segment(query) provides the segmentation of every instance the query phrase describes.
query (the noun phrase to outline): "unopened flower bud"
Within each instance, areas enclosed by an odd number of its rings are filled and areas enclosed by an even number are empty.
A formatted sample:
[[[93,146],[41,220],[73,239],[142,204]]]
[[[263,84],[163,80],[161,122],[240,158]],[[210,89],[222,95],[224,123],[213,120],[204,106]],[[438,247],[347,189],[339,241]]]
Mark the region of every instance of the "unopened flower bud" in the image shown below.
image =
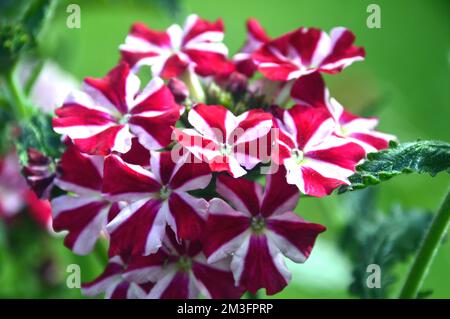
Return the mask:
[[[173,78],[169,80],[168,85],[169,90],[171,91],[174,96],[176,102],[180,104],[184,102],[189,95],[189,91],[187,87],[184,83],[184,82],[176,78]]]

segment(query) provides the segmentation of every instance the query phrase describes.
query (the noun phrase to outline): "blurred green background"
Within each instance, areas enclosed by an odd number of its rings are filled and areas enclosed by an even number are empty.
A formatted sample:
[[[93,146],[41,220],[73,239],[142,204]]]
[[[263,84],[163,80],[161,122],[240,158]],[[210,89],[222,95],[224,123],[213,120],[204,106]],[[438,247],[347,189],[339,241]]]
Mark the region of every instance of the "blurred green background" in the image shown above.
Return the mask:
[[[365,61],[356,63],[339,74],[325,77],[332,95],[355,114],[379,116],[380,130],[394,134],[403,142],[424,139],[450,140],[450,2],[446,0],[425,1],[387,0],[366,1],[356,0],[339,1],[269,0],[192,0],[170,1],[90,1],[70,1],[81,6],[81,29],[66,28],[66,2],[59,6],[45,36],[42,51],[81,81],[86,76],[103,76],[119,59],[118,46],[123,42],[131,24],[136,21],[141,21],[156,29],[163,29],[175,22],[182,23],[187,14],[196,13],[207,19],[223,18],[226,28],[225,42],[234,54],[245,40],[245,20],[250,17],[258,18],[271,36],[278,36],[299,26],[318,27],[328,31],[335,26],[349,27],[357,37],[356,44],[366,47],[367,57]],[[305,265],[289,264],[293,272],[293,283],[276,297],[291,298],[342,298],[351,297],[347,291],[351,278],[352,263],[336,246],[340,228],[347,218],[345,203],[353,193],[319,200],[306,198],[300,201],[297,212],[308,220],[325,224],[329,229],[319,240],[311,257]],[[378,209],[386,211],[396,204],[406,209],[417,207],[435,212],[449,185],[449,176],[444,173],[435,177],[417,175],[401,176],[376,187],[379,194]],[[10,273],[4,271],[6,263],[0,260],[0,292],[2,296],[17,297],[79,297],[79,291],[65,288],[64,265],[74,262],[81,264],[84,279],[91,279],[100,269],[100,262],[93,257],[75,257],[61,245],[61,240],[47,241],[50,249],[57,250],[58,264],[54,281],[61,283],[61,288],[46,295],[23,280],[21,276],[11,281],[15,268],[14,257],[9,257]],[[424,289],[432,289],[434,298],[450,298],[450,242],[445,240],[426,280]],[[381,29],[369,29],[366,24],[367,7],[372,2],[381,7]],[[394,268],[399,281],[390,290],[394,297],[407,272],[410,259]],[[28,261],[33,265],[33,257]]]

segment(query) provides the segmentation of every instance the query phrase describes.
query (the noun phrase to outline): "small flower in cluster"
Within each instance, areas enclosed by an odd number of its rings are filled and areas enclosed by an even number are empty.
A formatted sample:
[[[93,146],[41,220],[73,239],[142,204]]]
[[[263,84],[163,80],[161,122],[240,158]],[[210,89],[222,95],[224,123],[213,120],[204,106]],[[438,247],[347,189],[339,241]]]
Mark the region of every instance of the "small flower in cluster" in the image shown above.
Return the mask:
[[[226,171],[234,177],[239,177],[245,175],[249,169],[254,168],[257,164],[261,162],[270,145],[267,145],[265,137],[268,135],[273,124],[271,115],[261,110],[250,110],[238,116],[235,115],[224,107],[219,105],[209,105],[199,104],[188,113],[188,121],[195,129],[174,130],[177,141],[199,159],[208,163],[212,171],[217,172]],[[257,148],[262,144],[262,148]]]
[[[78,254],[88,254],[99,238],[108,241],[108,263],[103,273],[92,282],[83,284],[83,293],[90,296],[104,295],[108,298],[240,298],[246,290],[252,293],[264,288],[269,296],[278,293],[289,284],[292,275],[286,265],[286,258],[296,263],[305,263],[311,254],[319,234],[325,231],[325,226],[303,220],[295,210],[301,194],[317,197],[329,195],[340,185],[349,184],[349,178],[368,152],[385,148],[393,136],[375,131],[378,120],[355,117],[330,97],[321,73],[336,73],[364,57],[364,49],[354,45],[354,36],[348,29],[336,28],[328,34],[318,29],[300,28],[274,39],[269,37],[256,19],[247,21],[247,38],[240,51],[228,61],[222,21],[210,22],[191,14],[182,28],[176,24],[163,31],[151,30],[141,23],[135,23],[120,49],[122,61],[102,79],[86,78],[82,92],[74,91],[57,111],[53,122],[54,130],[68,137],[67,149],[59,162],[55,184],[67,193],[52,200],[55,231],[67,230],[65,245]],[[144,64],[151,67],[153,78],[142,90],[137,73]],[[37,166],[29,172],[38,181],[46,181]]]
[[[27,165],[23,169],[23,173],[30,188],[34,191],[38,198],[49,198],[55,176],[54,168],[52,170],[52,164],[51,159],[35,149],[30,148],[27,150],[28,160]]]
[[[345,110],[343,106],[335,99],[331,98],[322,76],[318,73],[313,73],[300,79],[293,85],[291,93],[293,99],[300,104],[311,107],[327,109],[334,121],[336,126],[335,131],[336,135],[356,143],[363,147],[367,153],[377,151],[388,147],[389,141],[397,139],[392,135],[375,131],[375,128],[378,124],[378,119],[374,117],[367,118],[359,117]]]
[[[67,135],[82,152],[94,155],[107,155],[113,151],[125,153],[131,149],[133,137],[137,137],[140,143],[149,150],[165,148],[171,141],[171,127],[179,119],[180,109],[169,90],[160,78],[154,78],[140,91],[140,79],[131,72],[129,67],[126,63],[122,62],[108,73],[106,77],[100,79],[88,78],[84,81],[84,91],[74,91],[66,99],[62,107],[56,110],[57,117],[53,119],[54,130],[58,133]]]
[[[173,160],[171,152],[151,152],[151,171],[139,166],[125,163],[120,157],[113,155],[106,158],[105,162],[103,192],[111,199],[129,202],[107,226],[111,239],[110,256],[125,251],[132,255],[146,255],[154,253],[160,248],[166,233],[166,224],[174,231],[178,239],[197,239],[201,236],[206,219],[207,203],[205,199],[193,197],[188,191],[205,188],[210,182],[211,176],[208,166],[204,163],[189,163],[187,156]]]
[[[289,81],[314,72],[337,73],[354,62],[363,60],[365,56],[364,48],[353,45],[355,37],[352,32],[342,27],[338,27],[331,30],[330,35],[319,29],[302,27],[292,32],[281,36],[266,43],[258,50],[252,54],[252,58],[256,63],[260,72],[269,79],[275,81]]]
[[[254,294],[261,288],[265,288],[269,295],[275,294],[283,289],[290,281],[291,275],[285,264],[283,256],[287,257],[297,263],[304,263],[309,256],[317,236],[325,230],[324,226],[305,221],[293,212],[299,198],[298,188],[287,184],[285,180],[285,171],[281,168],[278,172],[267,176],[266,186],[264,192],[261,185],[244,179],[237,179],[224,175],[219,176],[216,185],[217,191],[229,204],[222,199],[216,198],[210,201],[208,224],[204,250],[209,262],[215,262],[232,256],[231,269],[233,273],[236,286],[241,285]]]
[[[220,19],[215,22],[211,22],[201,19],[195,15],[191,15],[187,18],[183,29],[178,25],[172,25],[165,31],[155,31],[148,28],[143,23],[135,23],[125,41],[120,47],[122,59],[130,64],[130,66],[136,69],[143,65],[147,65],[151,67],[154,76],[160,76],[164,78],[170,78],[179,76],[189,69],[194,70],[198,75],[205,76],[223,74],[231,72],[233,68],[232,64],[227,60],[228,50],[226,46],[222,43],[224,36],[224,28],[223,23]]]

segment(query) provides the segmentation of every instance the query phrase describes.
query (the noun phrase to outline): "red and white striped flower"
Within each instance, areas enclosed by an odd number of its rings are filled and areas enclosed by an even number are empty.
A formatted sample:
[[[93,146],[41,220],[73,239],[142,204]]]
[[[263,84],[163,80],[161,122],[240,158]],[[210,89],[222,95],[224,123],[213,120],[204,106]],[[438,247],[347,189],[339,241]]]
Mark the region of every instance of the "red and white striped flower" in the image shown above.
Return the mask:
[[[137,137],[142,145],[149,149],[159,149],[167,146],[171,140],[171,127],[179,118],[180,107],[176,104],[170,91],[160,78],[155,78],[140,92],[140,82],[137,76],[130,72],[128,65],[123,62],[110,71],[106,77],[100,79],[88,78],[84,80],[84,92],[75,91],[70,94],[62,106],[56,110],[57,118],[52,119],[54,130],[59,133],[68,135],[82,152],[95,155],[106,155],[113,151],[124,153],[130,150],[133,137]]]
[[[335,135],[335,123],[326,108],[313,108],[301,105],[296,105],[289,110],[275,109],[279,130],[277,147],[273,153],[273,158],[276,163],[284,165],[287,170],[287,183],[296,185],[302,193],[313,196],[321,197],[329,194],[337,187],[343,184],[349,184],[348,177],[353,174],[356,165],[365,155],[364,149],[357,144]]]
[[[199,104],[188,113],[188,121],[195,129],[183,129],[185,130],[174,129],[174,134],[177,141],[199,159],[208,163],[212,171],[226,171],[236,178],[246,174],[246,170],[241,165],[248,169],[254,168],[269,152],[270,143],[267,146],[267,137],[273,124],[273,120],[271,115],[260,110],[251,110],[237,116],[223,106]]]
[[[151,30],[141,23],[135,23],[125,41],[120,47],[122,59],[129,63],[135,70],[143,65],[147,65],[151,66],[153,75],[165,78],[170,78],[179,76],[188,68],[192,69],[198,74],[202,76],[216,75],[230,72],[231,65],[227,60],[228,48],[222,43],[224,36],[224,28],[222,20],[211,22],[201,19],[195,15],[191,15],[187,18],[183,29],[178,25],[172,25],[167,30],[162,32]]]
[[[234,55],[233,60],[235,64],[237,71],[249,77],[253,76],[254,72],[257,70],[257,66],[252,58],[252,53],[256,51],[262,47],[266,43],[270,41],[270,38],[260,24],[257,19],[249,19],[247,22],[247,37],[246,41],[244,45],[238,53]]]
[[[139,275],[140,278],[149,278],[156,283],[150,291],[147,298],[156,299],[187,299],[198,298],[200,294],[207,298],[239,298],[243,293],[243,289],[235,287],[232,272],[231,274],[229,260],[225,260],[218,262],[212,264],[208,263],[202,251],[202,247],[200,241],[177,241],[172,231],[168,230],[167,235],[160,250],[155,254],[145,257],[139,265],[146,264],[139,271],[134,273]]]
[[[154,284],[146,278],[139,277],[139,272],[148,267],[148,263],[142,261],[146,257],[137,257],[127,265],[121,257],[117,255],[110,258],[108,263],[106,266],[104,271],[101,275],[91,282],[82,284],[82,293],[87,296],[97,296],[104,293],[106,299],[144,299]]]
[[[252,293],[261,288],[266,288],[267,294],[272,295],[282,290],[290,282],[291,275],[285,264],[284,256],[298,263],[303,263],[309,257],[318,234],[325,230],[324,226],[307,222],[292,212],[298,202],[299,196],[298,189],[294,186],[286,184],[285,177],[285,171],[281,166],[278,172],[267,177],[267,183],[264,192],[261,185],[244,179],[234,179],[225,175],[220,175],[217,180],[217,192],[225,199],[230,202],[231,206],[221,199],[215,198],[210,201],[209,214],[203,250],[210,264],[232,255],[231,269],[233,273],[236,285],[241,285]]]
[[[179,239],[196,239],[201,236],[206,219],[207,207],[206,200],[192,196],[187,191],[204,188],[209,184],[211,177],[209,167],[204,163],[187,163],[187,156],[174,160],[171,156],[171,152],[152,152],[151,159],[151,171],[135,165],[125,163],[118,155],[111,155],[105,159],[105,174],[103,192],[112,199],[129,201],[129,204],[106,226],[111,237],[110,256],[118,254],[135,255],[146,255],[157,252],[166,233],[166,225],[170,226]]]
[[[371,152],[375,152],[382,149],[387,148],[390,140],[395,140],[396,136],[376,131],[375,128],[378,124],[378,119],[374,117],[367,118],[359,117],[345,110],[341,104],[333,98],[331,98],[322,76],[318,73],[313,73],[297,80],[292,87],[291,95],[295,101],[304,105],[312,107],[327,108],[335,123],[335,134],[348,140],[358,144],[364,148],[367,153]]]
[[[59,165],[59,175],[55,180],[55,184],[62,189],[70,193],[53,199],[51,203],[53,215],[53,229],[56,231],[68,231],[64,244],[77,254],[84,255],[90,252],[101,234],[105,229],[108,219],[117,214],[118,204],[113,204],[104,198],[101,193],[103,177],[103,157],[99,156],[91,156],[80,153],[74,145],[68,145]]]
[[[286,81],[298,78],[304,75],[318,71],[328,73],[337,73],[354,62],[364,59],[365,53],[364,48],[353,45],[355,37],[352,32],[342,27],[338,27],[331,30],[330,35],[320,29],[303,27],[270,41],[252,55],[253,58],[258,65],[258,70],[266,77],[271,80],[278,81]]]

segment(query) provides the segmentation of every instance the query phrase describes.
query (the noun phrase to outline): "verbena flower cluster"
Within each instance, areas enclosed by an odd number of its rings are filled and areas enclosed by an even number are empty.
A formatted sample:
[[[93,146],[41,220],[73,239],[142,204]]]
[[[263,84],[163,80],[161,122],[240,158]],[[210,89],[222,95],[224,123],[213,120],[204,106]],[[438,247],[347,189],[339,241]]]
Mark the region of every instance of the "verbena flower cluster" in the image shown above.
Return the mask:
[[[328,34],[316,28],[300,28],[276,38],[270,38],[256,20],[250,19],[247,24],[247,39],[240,52],[229,58],[227,47],[223,44],[224,28],[221,20],[210,22],[191,14],[183,27],[174,24],[164,31],[155,31],[140,23],[134,24],[120,49],[122,59],[104,78],[85,78],[83,91],[73,91],[57,111],[53,123],[55,131],[64,135],[67,148],[59,163],[55,185],[67,193],[52,200],[54,230],[68,232],[64,243],[77,254],[89,254],[101,235],[109,239],[109,262],[103,274],[92,282],[82,285],[85,295],[105,294],[111,298],[238,298],[246,291],[253,293],[264,287],[269,295],[280,292],[290,281],[291,275],[285,263],[285,257],[302,264],[309,257],[317,236],[325,230],[324,226],[306,221],[293,212],[301,195],[320,197],[328,195],[338,186],[349,183],[348,178],[367,153],[385,148],[393,136],[374,131],[378,119],[358,117],[345,110],[328,92],[321,73],[336,74],[353,63],[364,59],[364,48],[353,45],[354,35],[346,28],[335,28]],[[138,76],[149,68],[153,78],[143,86]]]

